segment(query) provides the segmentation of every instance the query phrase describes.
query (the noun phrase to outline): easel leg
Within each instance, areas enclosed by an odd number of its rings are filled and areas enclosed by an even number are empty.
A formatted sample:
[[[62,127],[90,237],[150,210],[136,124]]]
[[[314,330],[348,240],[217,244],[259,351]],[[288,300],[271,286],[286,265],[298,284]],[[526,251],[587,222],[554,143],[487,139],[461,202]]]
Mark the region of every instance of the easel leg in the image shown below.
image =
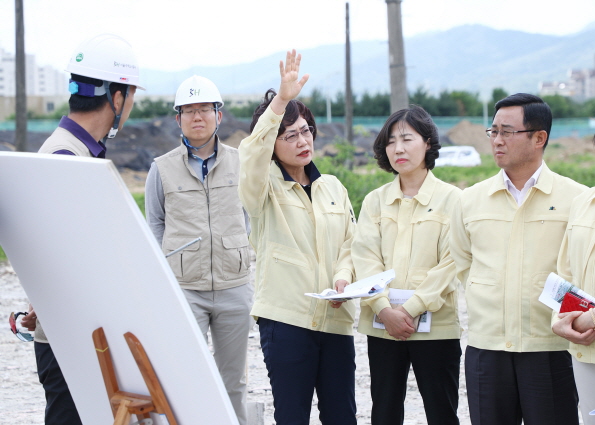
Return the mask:
[[[93,340],[104,381],[108,397],[111,400],[114,395],[119,391],[119,388],[111,356],[104,331],[102,327],[95,330],[92,334]],[[116,408],[112,405],[112,410],[115,417],[116,414]]]
[[[127,332],[124,336],[127,342],[146,384],[155,407],[155,412],[165,414],[170,425],[177,425],[175,418],[166,398],[163,390],[158,380],[154,370],[146,353],[143,346],[133,333]]]
[[[128,425],[130,421],[131,415],[129,411],[128,410],[128,406],[131,402],[127,400],[123,400],[118,407],[114,422],[114,425]]]

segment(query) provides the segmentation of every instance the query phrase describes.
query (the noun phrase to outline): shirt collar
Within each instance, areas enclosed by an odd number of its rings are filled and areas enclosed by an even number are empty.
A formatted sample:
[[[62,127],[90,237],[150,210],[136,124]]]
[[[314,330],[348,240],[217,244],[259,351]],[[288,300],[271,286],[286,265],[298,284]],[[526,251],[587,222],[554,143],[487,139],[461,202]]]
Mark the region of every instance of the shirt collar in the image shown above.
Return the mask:
[[[529,188],[536,185],[544,165],[543,160],[542,163],[532,176],[528,179],[523,188]],[[504,183],[510,191],[511,188],[516,188],[504,170],[502,170],[502,174],[504,179]]]
[[[534,173],[532,177],[536,177],[537,180],[534,187],[539,190],[546,194],[550,194],[552,190],[553,182],[553,173],[544,161],[542,161],[542,164],[538,170]],[[499,173],[500,175],[495,176],[495,177],[488,193],[488,196],[490,196],[497,192],[501,190],[506,190],[507,188],[504,175],[505,175],[504,170],[501,169]],[[539,171],[539,174],[536,172]]]
[[[312,161],[304,167],[305,172],[308,176],[311,184],[316,180],[322,176],[319,171],[315,165],[313,161]],[[292,182],[296,181],[289,175],[280,162],[276,161],[275,162],[280,169],[282,174],[285,181]]]
[[[66,130],[72,134],[84,144],[89,150],[93,157],[100,158],[105,158],[106,151],[106,147],[103,143],[99,141],[95,141],[91,135],[81,126],[73,120],[67,117],[68,116],[63,116],[60,121],[58,126]]]
[[[195,154],[193,150],[185,145],[183,141],[182,140],[182,145],[186,147],[186,150],[189,158],[191,158],[202,161],[206,161],[211,158],[213,157],[216,159],[218,152],[218,138],[216,134],[215,139],[214,147],[214,151],[207,159],[203,160]]]
[[[429,170],[417,194],[412,198],[417,200],[422,205],[427,205],[431,199],[436,183],[436,179],[431,170]],[[400,177],[398,174],[387,191],[386,201],[385,199],[386,205],[390,205],[395,202],[396,199],[403,199],[404,195],[400,186]]]

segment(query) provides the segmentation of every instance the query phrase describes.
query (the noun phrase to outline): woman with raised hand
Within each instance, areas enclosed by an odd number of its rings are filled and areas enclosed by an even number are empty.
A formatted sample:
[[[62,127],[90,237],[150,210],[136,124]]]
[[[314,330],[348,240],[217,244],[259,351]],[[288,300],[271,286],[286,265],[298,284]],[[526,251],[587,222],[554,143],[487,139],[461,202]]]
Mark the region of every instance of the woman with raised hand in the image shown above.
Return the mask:
[[[239,148],[240,160],[239,196],[250,217],[252,231],[249,237],[256,254],[255,301],[251,313],[258,321],[262,348],[274,399],[276,425],[309,424],[313,392],[317,392],[319,416],[323,425],[356,425],[355,384],[355,355],[352,329],[355,310],[353,301],[333,303],[305,296],[309,292],[318,292],[331,287],[341,292],[354,279],[350,250],[355,221],[347,191],[334,176],[320,174],[312,161],[314,150],[313,144],[317,131],[313,115],[303,103],[295,99],[309,78],[307,74],[299,78],[301,56],[294,51],[287,53],[285,64],[280,62],[281,84],[277,95],[271,88],[253,115],[250,136],[243,140]]]
[[[461,332],[457,309],[457,287],[456,270],[449,250],[449,224],[451,212],[461,193],[459,189],[436,178],[432,172],[440,147],[437,129],[429,114],[422,107],[413,106],[396,112],[389,117],[374,142],[375,159],[382,170],[397,175],[393,181],[369,193],[363,202],[352,247],[352,256],[357,280],[391,269],[395,270],[395,277],[388,288],[414,291],[412,296],[402,304],[391,303],[389,290],[370,298],[362,298],[358,330],[368,336],[368,354],[370,367],[373,425],[403,424],[404,418],[404,407],[409,369],[412,364],[423,401],[428,425],[457,424],[458,391],[461,350],[459,341]],[[430,332],[417,332],[416,320],[426,311],[432,312]]]

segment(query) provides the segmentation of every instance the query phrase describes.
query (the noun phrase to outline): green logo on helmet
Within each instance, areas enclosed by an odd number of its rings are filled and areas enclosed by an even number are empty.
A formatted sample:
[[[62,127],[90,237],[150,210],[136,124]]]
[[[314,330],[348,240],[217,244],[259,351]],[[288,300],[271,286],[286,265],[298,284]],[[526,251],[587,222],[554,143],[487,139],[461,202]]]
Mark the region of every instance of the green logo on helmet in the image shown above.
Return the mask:
[[[79,53],[76,57],[76,61],[79,62],[81,62],[82,61],[84,56],[83,57],[83,53]]]

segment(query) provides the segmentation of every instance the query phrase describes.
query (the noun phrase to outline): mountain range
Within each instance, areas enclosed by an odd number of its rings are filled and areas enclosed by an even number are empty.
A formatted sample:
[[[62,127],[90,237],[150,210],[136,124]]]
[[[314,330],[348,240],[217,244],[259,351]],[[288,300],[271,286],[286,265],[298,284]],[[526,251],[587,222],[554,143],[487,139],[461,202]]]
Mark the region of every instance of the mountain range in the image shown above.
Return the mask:
[[[488,98],[493,88],[500,87],[509,92],[524,92],[537,93],[539,81],[564,81],[570,69],[595,68],[595,22],[575,34],[562,36],[526,33],[521,31],[497,30],[482,25],[464,25],[444,31],[438,31],[405,38],[405,50],[408,88],[412,91],[421,86],[432,94],[437,94],[443,90],[463,90],[479,93],[482,98]],[[283,51],[251,62],[219,67],[196,66],[179,72],[145,70],[144,77],[150,95],[173,95],[181,81],[193,74],[201,75],[211,79],[217,84],[223,96],[242,94],[263,94],[269,87],[277,88],[279,79],[278,62],[286,56]],[[351,50],[353,92],[357,94],[389,92],[388,41],[352,41]],[[314,87],[333,96],[338,92],[344,91],[344,74],[345,60],[344,45],[336,44],[301,50],[303,57],[301,70],[310,74],[310,80],[304,90],[306,96]]]

